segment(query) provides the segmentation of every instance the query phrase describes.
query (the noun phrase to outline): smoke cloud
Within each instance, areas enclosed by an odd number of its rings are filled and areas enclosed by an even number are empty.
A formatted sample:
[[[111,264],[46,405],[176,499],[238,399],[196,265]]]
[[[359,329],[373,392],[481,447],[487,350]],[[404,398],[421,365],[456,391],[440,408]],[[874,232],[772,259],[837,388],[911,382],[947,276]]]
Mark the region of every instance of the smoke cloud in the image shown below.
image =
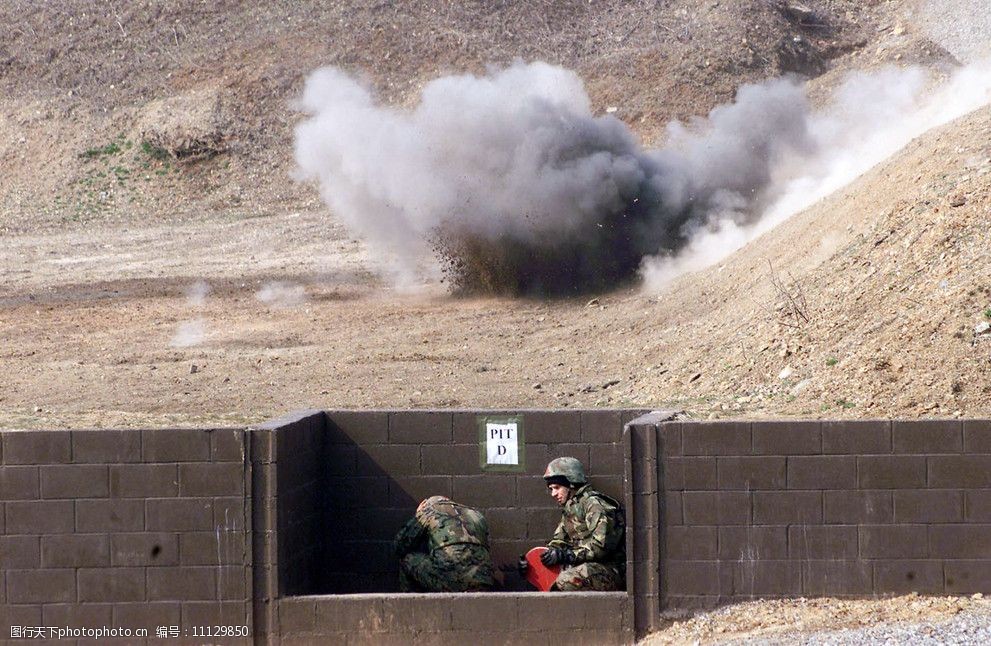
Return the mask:
[[[310,116],[296,128],[295,152],[301,178],[315,180],[331,210],[375,248],[394,254],[402,271],[411,272],[433,251],[456,289],[511,294],[564,294],[606,288],[635,276],[645,256],[675,252],[706,231],[723,226],[751,226],[773,196],[775,169],[791,158],[812,155],[816,143],[808,128],[809,109],[800,86],[789,79],[741,87],[734,103],[714,109],[706,118],[670,126],[664,149],[644,149],[627,126],[613,116],[594,116],[582,82],[572,71],[542,63],[518,64],[480,76],[464,75],[439,78],[424,86],[419,104],[409,111],[379,105],[369,90],[337,68],[322,68],[309,76],[299,107]]]
[[[715,264],[760,235],[852,181],[899,150],[920,135],[991,102],[991,64],[991,60],[958,69],[942,83],[936,83],[929,72],[917,67],[889,68],[870,73],[860,72],[849,74],[823,111],[808,116],[807,130],[813,143],[813,153],[790,162],[791,176],[778,176],[767,193],[777,196],[766,203],[753,221],[741,224],[738,220],[721,218],[715,213],[708,229],[699,231],[678,253],[661,254],[645,259],[641,272],[647,290],[659,290],[679,275]]]

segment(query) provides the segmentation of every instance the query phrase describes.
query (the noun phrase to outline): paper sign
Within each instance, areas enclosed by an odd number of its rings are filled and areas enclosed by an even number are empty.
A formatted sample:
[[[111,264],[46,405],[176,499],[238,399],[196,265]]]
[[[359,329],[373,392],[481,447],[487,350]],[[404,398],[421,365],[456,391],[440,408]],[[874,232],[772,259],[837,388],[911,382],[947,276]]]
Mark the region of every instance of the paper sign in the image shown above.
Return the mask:
[[[518,430],[516,422],[504,423],[491,423],[486,423],[486,450],[488,464],[507,465],[519,465]]]

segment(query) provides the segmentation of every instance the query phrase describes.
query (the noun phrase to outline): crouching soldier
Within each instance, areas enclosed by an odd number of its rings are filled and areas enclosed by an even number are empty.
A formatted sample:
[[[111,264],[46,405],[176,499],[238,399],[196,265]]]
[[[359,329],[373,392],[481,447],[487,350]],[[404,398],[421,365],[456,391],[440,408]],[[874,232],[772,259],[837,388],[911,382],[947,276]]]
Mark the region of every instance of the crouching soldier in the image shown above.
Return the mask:
[[[494,583],[488,540],[488,527],[484,516],[475,509],[462,505],[442,496],[434,496],[421,501],[414,516],[406,523],[395,538],[395,552],[400,561],[400,587],[401,591],[428,592],[452,592],[479,591],[491,588]]]
[[[591,488],[588,483],[582,463],[574,457],[559,457],[548,464],[543,476],[550,494],[562,508],[562,518],[546,551],[540,557],[544,565],[561,565],[562,569],[550,590],[565,591],[616,591],[625,589],[625,522],[623,508],[617,501]],[[521,569],[525,569],[525,560],[521,560]]]

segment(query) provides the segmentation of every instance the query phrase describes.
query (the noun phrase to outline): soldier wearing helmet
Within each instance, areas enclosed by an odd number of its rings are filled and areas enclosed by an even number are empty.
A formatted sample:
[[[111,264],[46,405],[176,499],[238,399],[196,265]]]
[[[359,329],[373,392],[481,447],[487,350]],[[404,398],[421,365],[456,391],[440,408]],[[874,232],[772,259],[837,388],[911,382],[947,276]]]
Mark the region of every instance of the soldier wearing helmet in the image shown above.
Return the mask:
[[[417,508],[415,516],[408,521],[395,537],[395,553],[400,562],[400,590],[405,591],[434,592],[457,592],[486,590],[494,585],[492,564],[489,551],[487,522],[482,514],[473,508],[457,503],[443,496],[432,496],[422,501]]]
[[[615,500],[591,488],[581,462],[574,457],[559,457],[548,464],[543,476],[550,494],[562,508],[562,518],[541,560],[546,565],[561,564],[563,568],[551,589],[565,591],[588,590],[622,590],[625,586],[625,525],[623,507]]]

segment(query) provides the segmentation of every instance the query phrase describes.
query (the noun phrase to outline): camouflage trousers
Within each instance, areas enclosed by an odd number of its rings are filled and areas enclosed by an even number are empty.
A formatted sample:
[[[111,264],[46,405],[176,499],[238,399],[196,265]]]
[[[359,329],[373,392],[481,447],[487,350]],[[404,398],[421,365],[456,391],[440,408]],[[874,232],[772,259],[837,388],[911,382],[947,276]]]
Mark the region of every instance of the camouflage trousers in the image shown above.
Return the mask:
[[[565,591],[620,591],[625,589],[625,577],[618,568],[611,565],[595,562],[588,562],[564,568],[559,574],[550,590]]]
[[[430,554],[414,552],[403,557],[400,564],[400,590],[406,592],[458,592],[487,590],[494,585],[493,570],[488,550],[480,545],[457,544],[437,549]]]

